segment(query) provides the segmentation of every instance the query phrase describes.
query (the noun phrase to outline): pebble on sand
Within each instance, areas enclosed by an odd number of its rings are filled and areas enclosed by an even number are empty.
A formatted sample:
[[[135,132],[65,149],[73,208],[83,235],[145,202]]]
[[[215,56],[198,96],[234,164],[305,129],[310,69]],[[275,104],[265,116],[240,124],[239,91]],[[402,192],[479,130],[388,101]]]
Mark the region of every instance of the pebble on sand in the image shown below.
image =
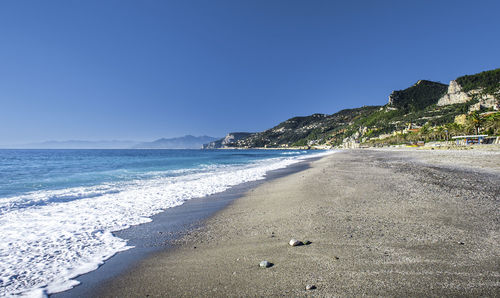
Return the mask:
[[[264,268],[268,268],[273,266],[273,263],[267,262],[269,261],[263,260],[265,261],[261,261],[259,265],[260,267]]]
[[[289,242],[289,245],[292,246],[299,246],[304,244],[300,241],[295,239],[291,239]]]
[[[316,286],[314,285],[306,285],[306,290],[312,290],[316,289]]]

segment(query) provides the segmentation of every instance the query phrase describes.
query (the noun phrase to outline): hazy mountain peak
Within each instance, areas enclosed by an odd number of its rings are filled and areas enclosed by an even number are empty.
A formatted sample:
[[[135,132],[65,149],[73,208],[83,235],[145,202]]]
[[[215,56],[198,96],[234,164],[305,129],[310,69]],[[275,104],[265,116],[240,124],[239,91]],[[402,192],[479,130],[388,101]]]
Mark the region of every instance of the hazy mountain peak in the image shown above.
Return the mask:
[[[200,136],[186,135],[182,137],[168,138],[161,138],[151,142],[146,142],[140,143],[134,146],[134,148],[145,149],[200,149],[205,144],[217,140],[218,138],[207,136]]]

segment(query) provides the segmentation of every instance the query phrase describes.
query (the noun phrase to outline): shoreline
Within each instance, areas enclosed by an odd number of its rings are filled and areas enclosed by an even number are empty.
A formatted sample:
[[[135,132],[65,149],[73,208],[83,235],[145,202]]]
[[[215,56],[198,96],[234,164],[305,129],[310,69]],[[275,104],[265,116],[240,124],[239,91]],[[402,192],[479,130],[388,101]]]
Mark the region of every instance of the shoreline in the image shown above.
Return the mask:
[[[204,224],[175,242],[173,249],[153,254],[120,276],[102,283],[92,294],[97,297],[168,296],[298,296],[317,295],[321,296],[394,295],[493,295],[500,290],[500,255],[497,249],[500,245],[499,200],[500,187],[497,182],[500,176],[500,162],[496,157],[492,164],[482,165],[473,157],[450,155],[448,161],[438,164],[415,153],[378,150],[346,150],[312,162],[310,168],[259,185],[206,220]],[[287,242],[292,238],[312,241],[310,245],[290,247]],[[468,159],[474,161],[477,171],[459,165]],[[273,268],[261,269],[258,265],[263,259],[274,263]],[[306,284],[314,284],[318,289],[305,291]]]
[[[172,243],[192,230],[202,225],[204,221],[229,205],[235,200],[241,197],[250,190],[266,182],[307,169],[312,161],[323,158],[312,156],[280,169],[269,171],[264,179],[244,183],[234,186],[223,192],[200,198],[194,198],[187,201],[182,205],[166,209],[160,213],[151,217],[152,221],[112,233],[118,237],[127,240],[127,245],[134,247],[117,253],[107,260],[95,270],[73,278],[81,283],[66,291],[49,294],[49,297],[59,298],[92,295],[93,290],[105,281],[113,279],[134,267],[142,260],[153,254],[163,251],[170,251],[173,247]]]

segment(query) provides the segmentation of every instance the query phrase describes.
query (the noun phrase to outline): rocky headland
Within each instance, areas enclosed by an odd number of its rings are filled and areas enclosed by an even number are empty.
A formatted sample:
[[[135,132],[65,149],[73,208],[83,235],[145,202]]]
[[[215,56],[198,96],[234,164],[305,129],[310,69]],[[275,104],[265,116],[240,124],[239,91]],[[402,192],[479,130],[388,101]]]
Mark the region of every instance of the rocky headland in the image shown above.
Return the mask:
[[[349,148],[382,146],[398,144],[412,145],[422,142],[448,141],[454,136],[474,134],[478,131],[489,136],[500,136],[500,68],[471,75],[465,75],[451,81],[449,85],[422,79],[406,89],[391,91],[387,104],[382,106],[368,106],[343,110],[333,114],[316,114],[291,118],[265,131],[239,136],[232,138],[230,133],[225,139],[206,145],[206,148],[311,148]]]
[[[201,149],[224,149],[229,148],[240,147],[238,143],[238,141],[239,141],[248,137],[252,135],[254,133],[242,132],[231,132],[233,133],[228,133],[224,138],[217,140],[211,142],[203,145]]]

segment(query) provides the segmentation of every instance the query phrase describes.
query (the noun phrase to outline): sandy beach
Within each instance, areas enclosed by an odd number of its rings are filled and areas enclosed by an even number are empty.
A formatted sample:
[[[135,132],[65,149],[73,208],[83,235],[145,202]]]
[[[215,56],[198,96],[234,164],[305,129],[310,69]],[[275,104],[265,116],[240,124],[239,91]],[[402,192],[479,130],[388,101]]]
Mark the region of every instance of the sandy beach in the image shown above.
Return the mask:
[[[92,295],[98,297],[148,297],[251,296],[447,296],[499,296],[500,290],[500,156],[498,151],[484,152],[475,151],[349,150],[333,154],[311,163],[308,169],[267,182],[253,189],[207,220],[200,227],[173,243],[174,248],[153,255],[118,277],[103,283]],[[293,247],[288,244],[292,237],[312,244]],[[260,268],[259,263],[264,260],[274,263],[271,268]],[[314,285],[316,289],[306,290],[306,285]]]

